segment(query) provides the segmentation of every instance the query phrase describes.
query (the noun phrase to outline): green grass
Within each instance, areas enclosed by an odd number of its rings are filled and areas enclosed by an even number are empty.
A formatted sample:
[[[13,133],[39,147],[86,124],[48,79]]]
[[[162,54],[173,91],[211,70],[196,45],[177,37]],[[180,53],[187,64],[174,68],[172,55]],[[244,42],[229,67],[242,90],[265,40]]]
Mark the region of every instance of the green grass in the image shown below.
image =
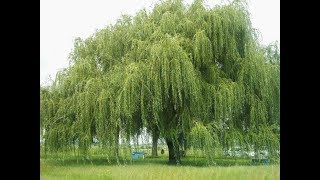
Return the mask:
[[[234,159],[230,158],[218,159],[215,161],[217,166],[207,166],[206,161],[204,158],[187,157],[182,159],[182,164],[179,166],[167,165],[167,156],[161,156],[157,158],[147,158],[143,160],[126,160],[120,159],[120,165],[117,165],[116,159],[110,159],[109,163],[107,159],[100,156],[92,156],[91,160],[81,160],[70,157],[62,159],[47,158],[47,159],[40,158],[40,178],[44,180],[47,179],[149,179],[228,179],[244,179],[248,180],[265,179],[280,179],[280,165],[253,165],[249,159]]]

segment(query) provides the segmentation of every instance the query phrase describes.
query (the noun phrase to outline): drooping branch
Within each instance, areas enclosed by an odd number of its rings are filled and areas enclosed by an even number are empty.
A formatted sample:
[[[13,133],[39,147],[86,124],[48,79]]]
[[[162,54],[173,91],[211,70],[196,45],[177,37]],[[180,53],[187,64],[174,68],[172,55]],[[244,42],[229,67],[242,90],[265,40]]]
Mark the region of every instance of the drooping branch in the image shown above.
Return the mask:
[[[201,0],[197,0],[188,8],[179,0],[167,0],[156,5],[151,13],[142,10],[135,17],[123,16],[116,23],[98,31],[87,39],[76,39],[70,58],[70,66],[58,73],[52,85],[40,88],[40,127],[48,150],[57,151],[77,143],[82,154],[88,155],[94,136],[98,139],[103,148],[119,148],[119,134],[128,141],[144,128],[154,133],[154,145],[160,131],[161,137],[166,139],[169,150],[169,161],[180,164],[180,149],[197,148],[204,152],[209,160],[213,160],[215,155],[222,149],[227,150],[237,147],[257,150],[267,150],[275,156],[279,150],[280,112],[280,56],[277,47],[272,45],[265,47],[261,46],[255,36],[245,3],[239,0],[226,5],[206,8]],[[120,151],[116,155],[121,156]]]

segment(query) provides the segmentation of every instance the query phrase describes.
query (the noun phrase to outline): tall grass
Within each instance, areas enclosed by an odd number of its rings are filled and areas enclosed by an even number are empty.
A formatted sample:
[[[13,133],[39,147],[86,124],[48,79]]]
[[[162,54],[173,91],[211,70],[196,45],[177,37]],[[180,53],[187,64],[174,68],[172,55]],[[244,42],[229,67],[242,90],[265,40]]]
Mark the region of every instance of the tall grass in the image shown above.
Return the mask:
[[[54,165],[42,160],[41,161],[40,176],[42,180],[49,179],[143,179],[194,179],[242,179],[251,180],[264,179],[280,179],[280,169],[279,165],[253,166],[231,166],[227,167],[215,166],[204,167],[182,166],[171,166],[162,164],[148,163],[150,164],[122,165],[102,165],[100,166],[89,164],[75,166],[66,166]]]
[[[233,158],[217,158],[215,161],[217,166],[208,166],[207,162],[205,158],[196,157],[196,162],[194,157],[186,157],[182,159],[182,164],[179,166],[169,165],[167,164],[168,160],[166,155],[162,155],[154,158],[148,157],[144,159],[132,160],[124,159],[120,159],[120,163],[115,160],[117,159],[108,159],[100,155],[93,155],[88,159],[84,159],[74,158],[74,156],[65,156],[59,159],[54,156],[49,156],[45,159],[41,157],[40,162],[40,176],[42,180],[49,179],[149,179],[229,179],[276,179],[280,179],[280,168],[279,164],[265,165],[256,165],[251,163],[250,159],[242,158],[235,159]]]
[[[168,154],[167,149],[163,155],[158,151],[159,157],[150,157],[150,152],[145,159],[132,160],[129,152],[127,157],[121,157],[117,159],[114,157],[108,157],[103,149],[93,147],[90,151],[90,156],[85,158],[76,154],[71,151],[67,151],[58,153],[52,153],[45,155],[41,151],[40,160],[40,176],[42,180],[51,179],[143,179],[216,179],[270,179],[280,179],[280,168],[279,163],[272,163],[269,165],[261,165],[253,164],[250,158],[244,157],[240,158],[226,157],[215,158],[214,163],[209,165],[205,157],[198,156],[189,151],[187,157],[183,157],[181,165],[177,166],[168,165]],[[148,152],[145,148],[143,151]]]

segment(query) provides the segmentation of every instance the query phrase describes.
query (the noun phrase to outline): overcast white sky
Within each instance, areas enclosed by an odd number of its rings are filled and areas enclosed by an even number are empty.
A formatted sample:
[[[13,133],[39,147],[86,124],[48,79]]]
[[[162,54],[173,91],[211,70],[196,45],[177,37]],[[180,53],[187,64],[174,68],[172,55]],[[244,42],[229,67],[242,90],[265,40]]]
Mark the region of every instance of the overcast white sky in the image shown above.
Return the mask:
[[[50,74],[53,79],[57,71],[68,66],[68,56],[73,46],[74,39],[77,37],[85,38],[94,33],[96,29],[104,28],[106,25],[115,23],[118,18],[123,14],[135,15],[136,12],[144,7],[149,10],[159,0],[41,0],[40,3],[40,84],[44,84],[48,79]],[[276,40],[280,41],[280,0],[249,0],[249,10],[251,14],[251,20],[254,28],[256,28],[261,32],[263,44],[267,44]],[[218,0],[206,0],[207,4],[211,5]],[[185,0],[186,3],[190,4],[194,0]]]

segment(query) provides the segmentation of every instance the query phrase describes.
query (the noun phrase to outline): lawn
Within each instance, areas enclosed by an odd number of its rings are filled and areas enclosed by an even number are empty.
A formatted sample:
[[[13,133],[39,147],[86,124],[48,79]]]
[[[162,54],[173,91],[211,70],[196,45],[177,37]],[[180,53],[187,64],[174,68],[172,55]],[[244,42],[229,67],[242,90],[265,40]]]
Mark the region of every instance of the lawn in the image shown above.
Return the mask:
[[[205,159],[197,158],[195,162],[193,157],[183,158],[181,166],[166,165],[167,159],[163,155],[158,158],[150,158],[135,160],[120,160],[120,165],[118,165],[112,160],[108,162],[106,159],[99,157],[94,157],[89,160],[77,160],[73,158],[59,160],[51,158],[40,159],[40,178],[44,180],[49,179],[149,179],[227,179],[244,179],[248,180],[267,179],[280,179],[280,168],[279,164],[261,165],[253,165],[249,159],[216,159],[216,166],[207,166]]]

